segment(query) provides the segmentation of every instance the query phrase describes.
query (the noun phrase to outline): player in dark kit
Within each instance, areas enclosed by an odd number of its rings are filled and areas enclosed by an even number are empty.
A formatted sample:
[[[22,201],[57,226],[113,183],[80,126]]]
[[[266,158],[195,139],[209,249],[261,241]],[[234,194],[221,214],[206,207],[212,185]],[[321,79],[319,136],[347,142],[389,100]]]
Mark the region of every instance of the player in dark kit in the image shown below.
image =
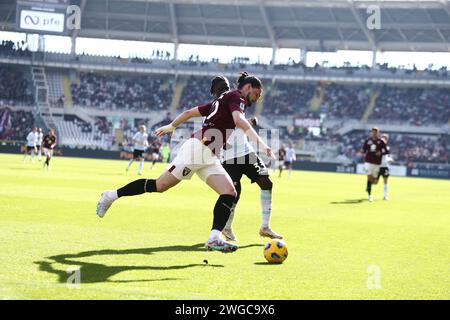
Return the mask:
[[[371,192],[372,185],[376,185],[378,182],[378,176],[383,155],[387,154],[387,148],[386,144],[383,140],[379,138],[379,129],[375,127],[371,129],[370,137],[366,139],[363,145],[361,152],[364,156],[364,162],[365,170],[367,173],[367,185],[366,190],[369,196],[368,200],[372,203],[373,199]]]
[[[223,160],[222,165],[230,176],[237,191],[237,196],[226,225],[222,232],[226,239],[230,241],[237,241],[231,227],[233,220],[236,206],[240,198],[241,190],[241,179],[244,174],[250,179],[252,183],[256,182],[261,190],[260,198],[261,202],[262,224],[259,232],[260,236],[267,237],[274,239],[282,239],[283,237],[272,230],[269,226],[272,203],[272,190],[273,184],[269,176],[268,170],[264,163],[256,153],[243,132],[239,129],[235,129],[232,135],[227,142],[226,148],[224,148],[222,156]],[[222,76],[218,76],[212,79],[210,92],[214,97],[219,97],[225,92],[231,89],[227,78]],[[256,117],[249,120],[252,125],[256,126],[257,122]]]
[[[57,139],[55,133],[53,129],[49,129],[47,134],[43,137],[42,147],[44,152],[45,157],[46,155],[46,160],[44,163],[43,168],[47,168],[48,171],[49,167],[50,161],[53,155],[53,152],[55,148],[57,143]]]
[[[218,98],[207,104],[185,111],[178,116],[168,125],[158,128],[155,132],[156,136],[161,137],[166,134],[172,133],[176,127],[194,117],[206,117],[203,123],[202,129],[194,133],[189,139],[184,142],[175,158],[164,173],[157,179],[142,179],[136,180],[116,190],[104,191],[97,205],[96,213],[99,217],[103,217],[114,201],[121,197],[138,195],[148,192],[164,192],[178,184],[182,180],[189,180],[195,173],[220,195],[213,210],[214,215],[212,228],[209,239],[205,242],[205,247],[209,250],[215,250],[225,252],[232,252],[239,248],[235,245],[222,240],[220,235],[229,217],[232,206],[236,198],[236,191],[228,174],[222,166],[218,157],[229,136],[236,126],[240,128],[256,143],[262,145],[268,156],[274,157],[273,152],[258,135],[245,118],[244,114],[246,107],[258,101],[262,91],[262,83],[256,76],[248,76],[239,78],[238,90],[233,90],[226,92]]]
[[[284,164],[285,166],[286,158],[286,150],[284,144],[283,144],[279,150],[278,154],[279,166],[279,177],[280,179],[282,172]]]
[[[161,157],[160,153],[160,149],[162,145],[161,141],[159,139],[155,139],[152,143],[150,147],[151,151],[152,164],[151,169],[153,169],[153,168],[156,163]]]

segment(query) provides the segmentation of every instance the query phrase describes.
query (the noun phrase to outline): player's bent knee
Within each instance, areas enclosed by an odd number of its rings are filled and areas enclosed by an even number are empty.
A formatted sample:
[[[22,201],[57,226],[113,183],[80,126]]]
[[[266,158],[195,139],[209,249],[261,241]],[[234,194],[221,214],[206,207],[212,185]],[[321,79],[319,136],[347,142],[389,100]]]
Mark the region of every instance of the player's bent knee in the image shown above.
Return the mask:
[[[269,177],[261,177],[257,182],[261,189],[262,190],[272,190],[273,186],[273,184]]]

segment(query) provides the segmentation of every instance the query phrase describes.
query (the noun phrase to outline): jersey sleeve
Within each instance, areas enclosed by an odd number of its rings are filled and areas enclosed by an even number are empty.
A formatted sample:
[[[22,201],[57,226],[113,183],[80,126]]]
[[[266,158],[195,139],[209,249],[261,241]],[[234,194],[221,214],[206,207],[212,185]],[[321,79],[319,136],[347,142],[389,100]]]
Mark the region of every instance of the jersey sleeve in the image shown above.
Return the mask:
[[[211,103],[204,104],[197,107],[201,115],[205,117],[206,116],[210,115],[212,103],[210,102]]]

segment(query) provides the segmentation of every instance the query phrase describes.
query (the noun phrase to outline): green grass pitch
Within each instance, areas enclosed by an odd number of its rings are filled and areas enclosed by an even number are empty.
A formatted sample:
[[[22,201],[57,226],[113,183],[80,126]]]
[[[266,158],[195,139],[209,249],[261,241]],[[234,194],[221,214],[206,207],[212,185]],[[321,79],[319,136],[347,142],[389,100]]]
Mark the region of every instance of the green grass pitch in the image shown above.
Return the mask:
[[[263,256],[263,246],[266,241],[258,236],[260,222],[259,189],[244,179],[241,201],[237,209],[234,227],[241,249],[231,254],[204,251],[203,245],[209,234],[216,195],[196,177],[163,194],[151,194],[119,199],[102,220],[95,215],[95,206],[102,191],[119,187],[137,178],[137,164],[133,165],[129,175],[125,174],[126,161],[113,161],[55,157],[51,171],[42,171],[40,162],[22,164],[22,156],[0,154],[0,298],[5,299],[405,299],[450,299],[450,181],[391,177],[389,201],[382,201],[382,185],[374,187],[374,203],[366,202],[365,176],[296,171],[291,179],[274,177],[274,197],[272,227],[284,235],[290,255],[283,265],[267,265]],[[153,170],[145,163],[145,177],[156,177],[166,167],[159,165]],[[79,286],[75,285],[78,275],[81,282]]]

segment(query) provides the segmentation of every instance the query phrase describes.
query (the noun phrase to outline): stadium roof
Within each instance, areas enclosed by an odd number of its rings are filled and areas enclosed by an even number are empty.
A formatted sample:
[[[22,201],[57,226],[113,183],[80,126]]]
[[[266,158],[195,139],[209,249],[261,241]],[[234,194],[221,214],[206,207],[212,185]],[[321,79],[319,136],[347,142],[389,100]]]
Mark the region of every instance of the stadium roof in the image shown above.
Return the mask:
[[[275,47],[282,48],[302,48],[311,51],[332,51],[337,49],[360,50],[371,50],[375,47],[382,51],[450,51],[450,0],[428,0],[414,1],[388,0],[384,1],[350,0],[219,0],[79,0],[83,11],[81,29],[77,36],[118,39],[197,44],[206,44]],[[13,31],[15,27],[15,0],[2,0],[0,4],[0,29]],[[381,29],[369,30],[366,26],[366,20],[372,14],[367,12],[367,8],[373,5],[380,6],[381,22]]]

